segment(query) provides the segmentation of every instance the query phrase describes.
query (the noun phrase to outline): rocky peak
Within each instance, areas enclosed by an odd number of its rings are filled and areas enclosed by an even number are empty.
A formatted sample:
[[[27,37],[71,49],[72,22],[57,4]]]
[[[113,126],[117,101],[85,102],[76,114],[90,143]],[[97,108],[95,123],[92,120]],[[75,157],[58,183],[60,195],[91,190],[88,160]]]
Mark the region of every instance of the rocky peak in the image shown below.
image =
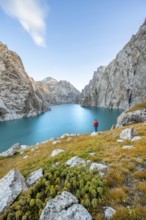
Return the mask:
[[[94,73],[93,78],[83,91],[81,95],[81,106],[96,106],[103,107],[116,108],[127,109],[137,103],[143,102],[146,98],[146,38],[146,19],[144,23],[140,28],[136,35],[133,35],[131,39],[117,55],[115,59],[104,69],[103,69],[102,73],[98,75],[97,80]]]
[[[44,99],[42,95],[38,90],[36,94],[36,86],[34,81],[29,77],[25,71],[23,64],[20,58],[16,53],[9,50],[6,45],[0,43],[0,121],[7,120],[16,119],[24,117],[28,117],[37,115],[44,111],[48,110],[48,104]]]
[[[64,80],[58,81],[55,79],[51,77],[49,77],[40,82],[38,82],[39,86],[39,87],[43,88],[45,94],[47,94],[47,100],[48,100],[50,104],[54,104],[71,103],[78,103],[79,101],[80,92],[70,83]]]

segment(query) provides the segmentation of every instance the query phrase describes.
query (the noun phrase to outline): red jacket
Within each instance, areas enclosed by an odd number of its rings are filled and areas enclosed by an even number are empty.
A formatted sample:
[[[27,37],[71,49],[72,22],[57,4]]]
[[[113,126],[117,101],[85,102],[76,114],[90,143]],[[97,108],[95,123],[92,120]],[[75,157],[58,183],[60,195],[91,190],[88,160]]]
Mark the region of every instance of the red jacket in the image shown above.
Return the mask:
[[[98,121],[94,121],[94,126],[98,127],[96,126],[98,126]]]

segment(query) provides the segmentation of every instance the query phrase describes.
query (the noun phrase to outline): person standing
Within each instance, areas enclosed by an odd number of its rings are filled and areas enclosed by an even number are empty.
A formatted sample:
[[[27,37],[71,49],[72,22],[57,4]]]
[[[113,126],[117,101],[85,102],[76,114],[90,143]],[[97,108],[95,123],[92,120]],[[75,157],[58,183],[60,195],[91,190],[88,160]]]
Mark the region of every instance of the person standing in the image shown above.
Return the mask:
[[[95,132],[99,131],[98,130],[98,124],[99,124],[97,120],[97,119],[94,120],[94,124]]]

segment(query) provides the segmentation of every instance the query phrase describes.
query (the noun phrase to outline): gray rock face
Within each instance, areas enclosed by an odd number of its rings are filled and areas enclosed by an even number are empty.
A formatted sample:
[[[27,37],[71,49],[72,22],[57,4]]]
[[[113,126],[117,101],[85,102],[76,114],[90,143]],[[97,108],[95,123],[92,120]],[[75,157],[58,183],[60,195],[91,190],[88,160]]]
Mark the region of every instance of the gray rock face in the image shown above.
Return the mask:
[[[106,67],[99,67],[94,74],[93,78],[87,86],[82,90],[80,102],[82,106],[93,106],[124,109],[127,109],[134,105],[134,104],[142,102],[146,100],[146,51],[146,19],[144,23],[140,28],[137,34],[132,36],[131,40],[124,47],[117,55],[115,59]]]
[[[31,173],[28,177],[26,181],[26,182],[28,186],[32,186],[34,184],[42,177],[43,177],[43,169],[38,169],[40,170],[37,170]]]
[[[40,220],[92,220],[92,218],[88,211],[81,205],[77,204],[78,202],[77,198],[70,193],[65,191],[59,196],[58,196],[54,199],[50,200],[47,204],[40,217]]]
[[[6,176],[1,179],[0,180],[0,211],[1,213],[4,209],[5,208],[13,203],[16,198],[18,197],[21,192],[25,192],[27,190],[27,186],[26,186],[24,178],[18,170],[11,170]]]
[[[58,81],[50,77],[47,78],[40,82],[37,82],[39,86],[40,87],[41,87],[44,92],[45,93],[50,104],[54,104],[71,103],[79,103],[79,99],[80,93],[75,87],[68,82],[66,81],[60,80],[62,81]]]
[[[117,128],[122,127],[126,125],[134,124],[135,123],[139,123],[146,122],[146,109],[142,109],[144,110],[139,110],[132,112],[126,112],[126,111],[121,114],[117,119],[116,129]]]
[[[41,93],[37,90],[35,82],[26,73],[21,60],[19,56],[15,53],[9,50],[8,50],[7,46],[0,43],[0,121],[16,119],[26,117],[34,116],[48,110],[48,104],[45,100]]]

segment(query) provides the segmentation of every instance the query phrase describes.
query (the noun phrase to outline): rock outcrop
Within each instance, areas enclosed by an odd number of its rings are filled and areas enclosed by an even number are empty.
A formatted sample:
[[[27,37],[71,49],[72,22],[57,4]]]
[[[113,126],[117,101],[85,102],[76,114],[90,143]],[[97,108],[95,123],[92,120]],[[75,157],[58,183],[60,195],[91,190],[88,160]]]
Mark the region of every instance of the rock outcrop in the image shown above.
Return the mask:
[[[9,50],[6,45],[5,45],[0,42],[0,121],[16,119],[26,117],[35,116],[40,113],[48,110],[48,104],[45,99],[42,95],[37,89],[36,84],[33,79],[30,78],[27,74],[23,66],[23,64],[20,58],[16,53]]]
[[[66,165],[71,167],[80,166],[86,166],[86,161],[83,159],[77,156],[75,156],[73,157],[66,162]]]
[[[127,109],[134,105],[134,104],[142,102],[146,100],[146,40],[146,19],[144,23],[140,28],[137,34],[132,36],[131,40],[124,47],[117,55],[115,59],[106,67],[99,67],[94,74],[93,78],[87,86],[82,90],[80,102],[82,106],[94,106],[112,108]]]
[[[124,111],[117,119],[116,129],[117,128],[122,127],[128,125],[138,123],[146,122],[146,109],[142,109],[144,110],[137,110],[132,112],[128,112]]]
[[[43,177],[43,169],[38,169],[40,170],[37,170],[31,173],[28,177],[26,181],[26,182],[28,186],[32,186],[34,184]]]
[[[80,220],[92,220],[92,218],[88,211],[81,205],[79,204],[77,198],[70,193],[65,191],[60,195],[56,197],[56,198],[49,201],[48,202],[46,206],[42,212],[41,217],[40,215],[40,220]]]
[[[0,152],[0,157],[3,156],[1,157],[13,156],[17,151],[21,149],[21,145],[18,143],[15,144],[9,148],[9,149],[1,153]]]
[[[19,171],[15,169],[16,170],[11,170],[6,176],[1,179],[0,180],[0,212],[2,212],[7,206],[11,205],[14,201],[20,194],[21,193],[26,191],[27,190],[27,186],[26,186],[24,178]]]
[[[120,139],[123,140],[127,140],[131,141],[132,139],[137,133],[134,129],[135,128],[126,128],[128,129],[124,129],[120,134]]]
[[[55,104],[72,103],[79,103],[79,99],[80,93],[75,87],[68,82],[63,80],[59,81],[50,77],[49,77],[41,81],[37,82],[38,86],[46,95],[47,101],[49,101],[50,104]]]

